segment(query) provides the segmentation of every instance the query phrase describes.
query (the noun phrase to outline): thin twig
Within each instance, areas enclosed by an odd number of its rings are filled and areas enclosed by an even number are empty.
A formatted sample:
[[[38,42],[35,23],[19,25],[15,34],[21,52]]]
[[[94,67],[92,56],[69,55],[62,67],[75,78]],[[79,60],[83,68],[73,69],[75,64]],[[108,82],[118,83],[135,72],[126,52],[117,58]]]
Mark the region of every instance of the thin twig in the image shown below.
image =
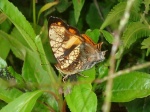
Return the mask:
[[[150,62],[148,62],[143,64],[137,65],[136,65],[127,69],[121,70],[118,72],[117,72],[110,76],[104,77],[104,78],[100,80],[98,79],[93,82],[95,83],[102,83],[108,80],[109,79],[113,78],[113,79],[119,76],[124,75],[127,73],[129,73],[133,71],[137,70],[148,67],[149,65],[150,67]]]
[[[97,0],[93,0],[96,8],[98,12],[99,16],[102,21],[104,21],[104,18],[98,4]],[[106,27],[107,31],[111,32],[111,30],[108,26],[107,29]]]
[[[104,19],[101,12],[99,7],[98,4],[97,0],[93,0],[96,7],[99,15],[102,21],[103,20],[104,22]]]
[[[125,11],[123,17],[120,22],[119,29],[118,27],[118,32],[116,33],[114,43],[111,50],[110,59],[110,68],[108,76],[111,77],[114,75],[115,69],[115,62],[116,62],[115,58],[115,54],[118,48],[121,34],[125,26],[128,21],[130,14],[130,10],[132,5],[134,1],[135,0],[128,0],[127,3]],[[109,78],[111,79],[108,79],[106,86],[105,95],[106,97],[102,108],[103,112],[108,112],[110,111],[111,103],[110,104],[111,100],[112,93],[111,89],[112,91],[113,82],[113,78]]]

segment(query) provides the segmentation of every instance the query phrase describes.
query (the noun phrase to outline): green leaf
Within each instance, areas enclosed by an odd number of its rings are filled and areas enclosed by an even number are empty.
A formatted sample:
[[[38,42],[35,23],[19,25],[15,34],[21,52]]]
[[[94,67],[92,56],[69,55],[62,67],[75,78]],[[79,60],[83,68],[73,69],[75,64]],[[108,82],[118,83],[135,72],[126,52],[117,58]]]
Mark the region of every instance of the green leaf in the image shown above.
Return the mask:
[[[148,36],[150,35],[150,31],[149,26],[143,24],[139,22],[134,22],[128,25],[128,26],[125,30],[123,34],[122,41],[123,39],[123,44],[124,48],[128,48],[138,39],[143,37]]]
[[[72,0],[74,8],[75,20],[77,24],[82,8],[84,4],[85,0]]]
[[[141,72],[131,72],[126,74],[125,74],[114,79],[114,82],[112,92],[112,102],[127,102],[133,100],[137,98],[142,98],[147,96],[150,95],[150,74],[148,74]]]
[[[136,99],[130,102],[124,103],[122,104],[125,105],[128,112],[136,112],[134,111],[139,112],[149,112],[150,110],[150,105],[149,107],[150,103],[150,97],[149,96],[145,98],[142,98]]]
[[[50,67],[47,65],[41,65],[41,61],[38,55],[36,54],[38,53],[33,52],[31,53],[27,53],[23,67],[22,71],[22,75],[29,89],[34,90],[38,89],[39,88],[40,88],[45,91],[50,91],[50,93],[52,92],[53,94],[49,94],[47,99],[46,97],[46,102],[47,100],[48,104],[52,106],[52,108],[58,108],[58,105],[56,100],[53,95],[57,96],[58,90],[57,85],[59,85],[59,82],[58,82],[54,80],[56,76],[53,76],[55,75],[47,73],[50,71],[45,71],[45,67],[42,66],[46,66]],[[51,101],[48,100],[53,100]]]
[[[67,1],[69,0],[60,0],[59,4],[56,6],[57,10],[61,13],[65,11],[71,4],[72,3]]]
[[[12,3],[7,0],[2,0],[0,4],[0,9],[8,18],[15,26],[21,34],[28,44],[32,50],[36,50],[36,47],[33,40],[34,40],[35,36],[35,33],[33,29],[30,24],[22,14],[17,8],[18,7],[15,7]]]
[[[92,90],[92,88],[91,84],[81,84],[74,86],[72,92],[65,97],[68,105],[70,109],[71,112],[96,112],[97,104],[97,99],[95,94]]]
[[[48,72],[49,76],[51,80],[51,84],[56,83],[56,75],[53,69],[49,63],[46,57],[46,55],[43,48],[41,40],[40,35],[38,35],[35,40],[36,45],[38,49],[41,61],[41,63],[45,64],[49,64],[45,66],[46,65],[43,65],[43,69]]]
[[[39,18],[41,14],[42,13],[47,10],[53,6],[58,4],[58,1],[53,1],[55,2],[51,2],[44,5],[40,10],[38,14],[38,18],[37,22],[38,24]]]
[[[42,67],[40,60],[40,59],[37,53],[33,52],[29,52],[31,53],[27,53],[25,59],[22,72],[23,77],[26,82],[30,82],[32,84],[37,84],[31,87],[37,87],[39,85],[43,85],[41,86],[47,85],[51,85],[51,80],[47,72],[48,71],[45,71]]]
[[[7,64],[5,60],[3,60],[0,56],[0,68],[4,68],[7,67]]]
[[[100,33],[99,29],[96,29],[92,30],[88,29],[85,33],[86,34],[96,43],[97,43],[99,39]]]
[[[5,79],[0,78],[0,86],[1,84],[0,89],[0,99],[4,101],[5,102],[9,103],[10,102],[20,95],[23,93],[19,90],[15,88],[12,88],[12,84],[15,83],[15,79],[3,80]],[[4,67],[7,65],[3,66]]]
[[[0,25],[0,29],[6,32],[10,32],[10,31],[12,27],[12,23],[7,19],[2,23]],[[5,16],[6,16],[6,15],[5,14]]]
[[[4,82],[1,78],[0,81],[0,85],[1,83],[0,92],[1,90],[0,95],[0,99],[7,103],[8,103],[14,100],[22,94],[23,93],[19,90],[15,88],[10,89],[9,86],[9,82],[7,81],[8,82]]]
[[[147,49],[147,51],[146,56],[147,54],[147,57],[150,52],[150,37],[148,37],[148,38],[143,40],[141,49]]]
[[[120,2],[120,3],[113,7],[113,8],[108,15],[105,20],[100,29],[103,29],[107,26],[118,21],[122,16],[124,14],[126,5],[126,2]],[[138,13],[138,9],[137,11],[136,8],[133,7],[131,10],[130,14],[130,18],[134,20],[135,21],[139,20],[140,17]]]
[[[145,14],[147,14],[149,10],[150,1],[148,0],[144,0],[143,2],[145,6]]]
[[[0,36],[0,48],[2,48],[0,52],[0,57],[4,59],[6,59],[10,50],[10,47],[8,41],[7,41],[3,38]]]
[[[94,3],[91,3],[88,9],[88,12],[86,16],[86,21],[88,25],[89,25],[91,29],[100,28],[101,25],[103,21],[101,20],[99,15],[98,12],[97,8],[96,8]]]
[[[17,58],[18,57],[20,59],[24,60],[26,52],[30,51],[29,50],[26,46],[22,45],[19,41],[6,33],[0,30],[0,34],[2,38],[5,38],[8,42],[11,49]]]
[[[14,69],[10,66],[8,67],[7,68],[11,75],[12,76],[15,78],[15,83],[16,83],[15,87],[22,89],[25,88],[25,83],[21,75],[21,74],[16,73]]]
[[[58,104],[56,100],[53,95],[54,93],[57,97],[58,93],[58,88],[59,82],[54,78],[56,78],[56,74],[54,74],[54,72],[51,66],[46,64],[49,64],[46,58],[45,54],[43,50],[42,44],[40,36],[37,36],[35,39],[35,43],[38,49],[37,50],[39,51],[35,52],[28,52],[26,55],[22,71],[22,75],[29,89],[34,90],[40,87],[43,90],[52,92],[53,94],[48,95],[48,98],[46,100],[49,105],[51,105],[51,107],[57,110],[58,108]],[[42,64],[44,65],[41,65]]]
[[[79,18],[79,19],[77,24],[75,20],[74,10],[71,10],[68,16],[69,16],[68,23],[70,26],[76,27],[79,31],[79,32],[83,29],[84,25],[84,21],[86,21],[82,18]]]
[[[130,23],[125,30],[123,34],[123,36],[121,40],[122,40],[122,46],[119,47],[119,51],[117,53],[116,57],[119,58],[121,57],[123,52],[125,49],[129,49],[132,44],[140,38],[147,36],[148,36],[150,35],[150,31],[149,26],[143,24],[139,22],[132,22],[134,23]]]
[[[101,63],[98,68],[98,72],[99,74],[98,78],[101,79],[108,75],[108,71],[109,71],[108,65],[107,65],[103,63]]]
[[[4,22],[7,18],[7,16],[5,14],[0,12],[0,24]]]
[[[71,111],[72,112],[95,112],[97,107],[97,99],[95,94],[92,90],[92,86],[91,83],[95,78],[95,67],[92,68],[83,72],[82,73],[83,76],[77,76],[79,77],[78,80],[78,84],[74,85],[72,89],[73,90],[68,90],[71,91],[70,93],[65,96],[67,103]],[[66,87],[65,85],[65,87],[67,91],[69,87],[70,88],[71,85],[67,85]]]
[[[108,42],[111,44],[113,43],[114,38],[112,34],[107,31],[103,30],[100,30],[100,31]]]
[[[144,105],[143,103],[144,109],[143,107],[143,112],[147,112],[150,111],[150,105],[149,107],[150,103],[150,96],[146,97],[144,100]]]
[[[12,38],[13,38],[19,42],[21,43],[19,44],[21,44],[28,48],[29,50],[30,48],[26,41],[21,34],[17,29],[18,28],[14,27],[11,32],[11,34]]]
[[[92,67],[91,69],[86,70],[80,73],[84,75],[82,76],[79,75],[79,80],[81,81],[85,81],[89,83],[91,83],[95,78],[95,73],[96,75],[95,68],[96,67]],[[85,77],[84,78],[84,76],[85,76]]]
[[[143,4],[143,0],[135,0],[131,9],[132,13],[133,12],[133,8],[136,12],[139,12],[141,9],[141,5]],[[131,16],[133,17],[132,14]]]
[[[103,29],[107,26],[119,20],[123,14],[125,10],[126,4],[126,2],[122,2],[120,3],[113,7],[113,8],[109,13],[105,20],[100,29]],[[112,21],[113,21],[113,22],[112,23]]]
[[[25,93],[14,100],[7,105],[3,108],[0,110],[0,112],[10,112],[10,108],[11,110],[11,112],[30,112],[34,106],[36,102],[37,99],[41,96],[43,92],[38,90],[38,91],[31,92]]]

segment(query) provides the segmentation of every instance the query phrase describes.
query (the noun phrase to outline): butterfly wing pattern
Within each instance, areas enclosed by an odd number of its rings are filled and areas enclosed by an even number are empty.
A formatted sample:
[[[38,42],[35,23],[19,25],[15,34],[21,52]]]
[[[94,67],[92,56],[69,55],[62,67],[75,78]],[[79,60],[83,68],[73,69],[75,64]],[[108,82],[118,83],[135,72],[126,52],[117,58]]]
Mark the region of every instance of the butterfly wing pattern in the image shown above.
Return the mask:
[[[70,75],[72,75],[93,67],[95,64],[100,62],[104,60],[105,58],[105,51],[101,51],[101,48],[102,42],[97,44],[94,43],[88,36],[84,34],[80,34],[78,30],[75,28],[71,26],[70,26],[64,22],[59,18],[51,16],[50,15],[48,26],[48,30],[50,42],[51,47],[57,62],[55,65],[55,66],[59,71],[65,75],[63,79],[63,81]]]

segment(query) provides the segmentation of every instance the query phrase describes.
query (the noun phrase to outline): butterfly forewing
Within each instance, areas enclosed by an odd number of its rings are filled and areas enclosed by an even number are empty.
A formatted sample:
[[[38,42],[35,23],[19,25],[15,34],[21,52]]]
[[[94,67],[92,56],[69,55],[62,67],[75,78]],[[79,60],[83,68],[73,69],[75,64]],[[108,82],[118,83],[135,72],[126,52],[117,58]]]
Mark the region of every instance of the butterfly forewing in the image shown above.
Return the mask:
[[[50,44],[54,53],[54,55],[57,60],[59,64],[56,65],[61,69],[65,69],[69,66],[76,60],[79,55],[80,51],[80,45],[82,42],[79,37],[71,34],[70,31],[66,30],[64,26],[62,26],[63,24],[61,21],[56,23],[51,23],[50,27],[49,28],[49,32]]]
[[[64,34],[65,30],[64,27],[57,26],[55,25],[51,25],[49,29],[49,33],[50,43],[52,49],[54,53],[54,55],[56,59],[62,55],[63,55],[64,51],[63,46],[64,48],[64,41],[63,37],[64,39]]]

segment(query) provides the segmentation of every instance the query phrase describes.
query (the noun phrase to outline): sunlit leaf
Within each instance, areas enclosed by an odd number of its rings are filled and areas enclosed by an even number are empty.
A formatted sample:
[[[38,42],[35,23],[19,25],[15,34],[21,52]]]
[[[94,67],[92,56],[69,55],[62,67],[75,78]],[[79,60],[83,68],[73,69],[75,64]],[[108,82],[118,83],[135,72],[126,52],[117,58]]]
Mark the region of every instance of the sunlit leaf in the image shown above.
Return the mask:
[[[113,86],[114,84],[112,91],[112,101],[115,102],[127,102],[133,100],[137,98],[142,98],[147,96],[150,95],[150,75],[146,73],[140,72],[132,72],[128,73],[114,79],[114,83]]]
[[[92,88],[93,87],[89,84],[79,84],[81,85],[77,85],[73,87],[73,89],[70,94],[66,95],[66,98],[65,96],[68,105],[71,111],[72,112],[95,112],[97,107],[97,99],[95,93],[91,90]]]
[[[30,112],[34,106],[36,102],[37,99],[41,96],[42,92],[42,91],[39,90],[37,91],[25,93],[20,96],[11,102],[0,110],[0,112],[9,112],[11,108],[11,112]]]

